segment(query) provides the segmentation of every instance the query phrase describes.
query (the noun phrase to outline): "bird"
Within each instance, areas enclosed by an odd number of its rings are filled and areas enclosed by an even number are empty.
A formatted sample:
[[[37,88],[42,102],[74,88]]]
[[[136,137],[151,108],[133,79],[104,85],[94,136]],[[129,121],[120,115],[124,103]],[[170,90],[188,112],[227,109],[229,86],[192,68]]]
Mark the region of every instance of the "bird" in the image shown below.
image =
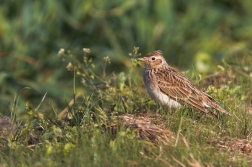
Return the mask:
[[[215,115],[212,111],[212,109],[231,116],[231,114],[224,109],[216,100],[206,93],[197,89],[191,81],[183,74],[176,69],[168,65],[160,50],[156,50],[151,52],[144,57],[137,59],[143,62],[145,66],[143,74],[143,78],[147,91],[151,98],[165,106],[176,109],[181,107],[182,105],[187,104],[193,108],[199,111],[207,114],[209,113]]]

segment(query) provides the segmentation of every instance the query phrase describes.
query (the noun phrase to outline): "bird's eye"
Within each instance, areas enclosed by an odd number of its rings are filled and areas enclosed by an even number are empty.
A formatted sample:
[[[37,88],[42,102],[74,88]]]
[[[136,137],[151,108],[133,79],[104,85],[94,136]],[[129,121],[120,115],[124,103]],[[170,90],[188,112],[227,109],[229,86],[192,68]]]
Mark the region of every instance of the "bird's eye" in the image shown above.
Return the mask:
[[[152,57],[152,60],[155,60],[155,57]]]

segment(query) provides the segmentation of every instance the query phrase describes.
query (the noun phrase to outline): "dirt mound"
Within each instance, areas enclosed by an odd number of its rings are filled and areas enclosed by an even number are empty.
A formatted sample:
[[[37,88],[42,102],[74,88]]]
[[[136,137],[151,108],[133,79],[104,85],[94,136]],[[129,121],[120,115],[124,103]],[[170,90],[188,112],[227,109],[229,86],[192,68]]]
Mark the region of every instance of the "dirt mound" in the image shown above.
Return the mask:
[[[159,122],[158,120],[159,124],[157,124],[157,119],[158,115],[150,115],[146,114],[136,115],[128,114],[124,114],[117,117],[122,120],[122,124],[125,128],[129,128],[133,130],[136,130],[139,138],[140,139],[151,142],[155,144],[162,144],[166,145],[170,142],[174,142],[175,140],[175,134],[172,132],[166,129],[165,129],[163,124],[160,124],[160,120]]]

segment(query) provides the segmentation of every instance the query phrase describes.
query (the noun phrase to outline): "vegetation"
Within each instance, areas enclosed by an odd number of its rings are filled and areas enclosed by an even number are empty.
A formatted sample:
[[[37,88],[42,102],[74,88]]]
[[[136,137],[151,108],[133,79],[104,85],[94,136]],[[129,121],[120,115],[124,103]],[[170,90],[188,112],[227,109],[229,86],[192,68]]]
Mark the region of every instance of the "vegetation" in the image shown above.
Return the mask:
[[[0,129],[0,166],[230,166],[251,166],[252,162],[251,116],[252,111],[251,102],[252,67],[251,44],[252,32],[251,13],[252,2],[248,0],[234,1],[213,1],[209,0],[199,1],[153,1],[135,0],[100,1],[96,0],[50,1],[0,1],[0,48],[0,104],[1,108]],[[149,99],[143,86],[142,75],[142,66],[134,59],[156,49],[162,50],[168,63],[182,71],[193,81],[198,88],[204,90],[218,101],[233,115],[232,117],[220,114],[218,119],[200,113],[186,106],[174,112]]]

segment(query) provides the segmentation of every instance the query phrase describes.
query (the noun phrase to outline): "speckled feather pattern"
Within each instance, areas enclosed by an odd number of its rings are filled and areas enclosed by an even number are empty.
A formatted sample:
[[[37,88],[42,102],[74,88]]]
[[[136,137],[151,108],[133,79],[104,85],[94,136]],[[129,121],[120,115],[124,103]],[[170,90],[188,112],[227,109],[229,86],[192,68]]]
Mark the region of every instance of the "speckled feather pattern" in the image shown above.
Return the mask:
[[[196,109],[205,113],[209,113],[211,111],[208,109],[212,108],[226,114],[231,115],[227,111],[220,106],[219,103],[207,94],[199,90],[193,85],[189,79],[177,70],[169,66],[166,61],[162,55],[162,52],[158,50],[159,51],[154,51],[149,53],[146,57],[140,58],[138,59],[144,62],[145,66],[143,77],[144,81],[147,91],[151,97],[153,99],[159,102],[163,105],[174,108],[178,108],[183,104],[185,103],[190,105]]]

